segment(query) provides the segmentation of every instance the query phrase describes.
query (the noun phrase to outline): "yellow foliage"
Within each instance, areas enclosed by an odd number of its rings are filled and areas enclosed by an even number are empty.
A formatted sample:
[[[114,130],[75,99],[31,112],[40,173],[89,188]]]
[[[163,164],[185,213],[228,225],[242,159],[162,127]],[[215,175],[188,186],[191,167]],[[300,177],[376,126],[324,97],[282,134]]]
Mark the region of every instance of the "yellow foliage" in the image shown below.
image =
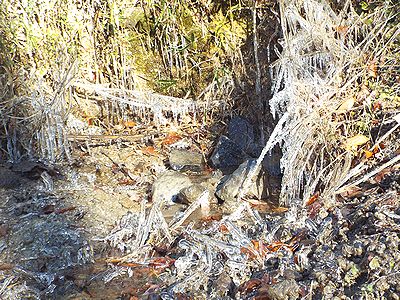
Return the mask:
[[[359,146],[363,145],[369,141],[369,138],[363,135],[359,134],[347,139],[343,144],[343,146],[346,150],[351,151],[356,151],[358,146]]]

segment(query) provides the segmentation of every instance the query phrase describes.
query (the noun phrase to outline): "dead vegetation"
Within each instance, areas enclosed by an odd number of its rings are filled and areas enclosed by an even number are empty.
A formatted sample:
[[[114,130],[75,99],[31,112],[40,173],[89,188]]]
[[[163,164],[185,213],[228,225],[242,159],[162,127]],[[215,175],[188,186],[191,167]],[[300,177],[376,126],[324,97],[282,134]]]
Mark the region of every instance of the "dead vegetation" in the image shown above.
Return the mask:
[[[386,230],[390,230],[391,239],[398,239],[400,88],[399,15],[394,2],[386,1],[335,4],[313,0],[280,0],[275,3],[256,1],[228,3],[224,1],[138,1],[118,3],[111,1],[72,4],[68,1],[39,3],[21,2],[16,5],[4,0],[0,18],[1,41],[0,64],[2,102],[0,106],[2,158],[15,162],[27,157],[52,162],[63,160],[91,162],[97,177],[103,172],[114,178],[109,184],[131,186],[144,195],[135,198],[135,211],[125,214],[102,241],[118,251],[106,258],[110,269],[96,278],[108,283],[122,276],[142,273],[150,279],[156,274],[158,284],[139,287],[128,295],[147,297],[157,294],[163,299],[185,296],[218,299],[225,297],[291,299],[324,296],[363,295],[366,299],[396,294],[398,252],[387,238],[382,242]],[[171,145],[188,146],[208,158],[212,151],[213,140],[221,133],[226,115],[252,112],[266,145],[239,188],[239,196],[229,203],[233,212],[220,214],[209,213],[207,201],[211,196],[205,191],[183,211],[167,219],[163,199],[149,199],[149,185],[167,167],[163,164]],[[282,150],[281,167],[283,175],[280,189],[279,206],[249,198],[247,193],[259,174],[263,160],[277,145]],[[279,29],[267,37],[260,35],[265,21],[279,16]],[[193,221],[190,217],[199,208],[208,212],[205,218]],[[122,162],[133,157],[146,157],[144,165]],[[98,154],[105,159],[110,170],[100,172]],[[91,192],[100,187],[87,175],[89,183],[83,187]],[[251,94],[249,103],[237,101],[240,91]],[[362,228],[365,214],[370,219],[372,235]],[[14,279],[4,276],[0,294],[6,290]],[[241,51],[246,44],[254,47],[251,57]],[[51,207],[49,214],[61,215],[68,211]],[[53,182],[43,175],[44,190]],[[382,244],[394,251],[386,253],[379,250]],[[38,279],[39,271],[28,276]],[[97,147],[113,151],[105,153]]]

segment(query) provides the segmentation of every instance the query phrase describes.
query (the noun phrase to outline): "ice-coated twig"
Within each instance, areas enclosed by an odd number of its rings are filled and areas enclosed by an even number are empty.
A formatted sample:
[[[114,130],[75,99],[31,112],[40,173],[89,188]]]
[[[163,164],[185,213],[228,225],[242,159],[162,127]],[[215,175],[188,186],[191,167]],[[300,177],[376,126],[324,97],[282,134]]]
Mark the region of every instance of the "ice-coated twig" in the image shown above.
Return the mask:
[[[228,219],[221,223],[225,225],[232,236],[239,244],[241,246],[246,246],[250,244],[251,242],[249,238],[242,233],[240,229],[236,226]]]
[[[157,218],[158,213],[160,204],[161,204],[161,199],[158,199],[153,205],[151,209],[145,224],[143,227],[142,231],[140,232],[140,236],[138,236],[138,247],[140,247],[144,246],[149,236],[151,229]]]
[[[144,230],[146,222],[146,206],[147,200],[145,199],[144,198],[141,202],[141,208],[139,218],[138,226],[136,236],[135,245],[138,245],[142,242],[141,241],[143,235],[142,231]]]
[[[118,104],[123,104],[138,109],[148,109],[152,111],[155,117],[160,121],[162,118],[162,112],[172,112],[175,118],[180,114],[186,114],[189,112],[194,112],[196,108],[196,103],[194,100],[163,95],[154,93],[147,91],[141,91],[122,89],[114,89],[105,87],[99,84],[91,84],[77,81],[73,85],[91,92],[94,92],[101,96],[105,101],[112,101]]]
[[[160,229],[164,232],[165,236],[170,244],[173,240],[173,236],[172,238],[169,228],[169,227],[161,211],[158,209],[157,213],[157,217],[159,226]]]
[[[0,289],[0,297],[3,294],[5,290],[10,284],[14,279],[16,277],[12,276],[9,276],[11,277],[6,278],[3,283]]]
[[[283,134],[282,130],[285,123],[288,120],[289,114],[285,113],[281,118],[278,123],[275,127],[271,135],[257,160],[255,164],[251,170],[249,170],[248,175],[244,181],[240,190],[238,197],[240,199],[247,194],[254,180],[259,173],[261,168],[262,161],[263,161],[266,154],[279,142],[281,138],[280,138]]]
[[[240,253],[240,248],[218,240],[210,237],[206,235],[201,234],[194,230],[191,230],[191,231],[187,233],[190,234],[194,239],[216,248],[224,252],[229,256],[235,255],[239,255]]]
[[[377,174],[386,168],[395,164],[400,161],[400,154],[396,156],[389,161],[377,168],[371,172],[370,172],[365,175],[360,179],[345,186],[336,191],[336,194],[339,194],[343,192],[349,188],[350,187],[355,186],[366,181],[373,176]]]

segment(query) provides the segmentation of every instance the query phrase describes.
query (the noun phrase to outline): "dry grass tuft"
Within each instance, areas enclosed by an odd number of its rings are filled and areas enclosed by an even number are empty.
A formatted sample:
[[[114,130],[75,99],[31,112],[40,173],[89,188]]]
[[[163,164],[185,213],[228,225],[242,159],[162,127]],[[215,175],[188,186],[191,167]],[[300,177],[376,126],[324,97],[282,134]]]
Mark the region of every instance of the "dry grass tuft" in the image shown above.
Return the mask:
[[[281,162],[284,172],[282,185],[281,202],[287,204],[303,203],[318,191],[322,192],[321,197],[329,202],[338,188],[348,180],[347,176],[355,159],[360,156],[360,150],[365,144],[371,146],[381,136],[374,136],[371,132],[374,126],[373,120],[378,118],[377,114],[384,113],[389,120],[399,109],[399,64],[400,58],[398,37],[400,29],[398,12],[384,1],[374,7],[357,13],[348,1],[336,13],[326,1],[305,0],[301,1],[287,1],[280,1],[281,22],[283,32],[282,51],[272,69],[274,81],[274,95],[270,102],[271,110],[275,116],[286,119],[283,125],[270,144],[281,143],[284,154]],[[364,142],[358,143],[354,140],[350,148],[344,146],[349,139],[358,135],[368,138]],[[384,111],[376,109],[377,103],[384,106]]]

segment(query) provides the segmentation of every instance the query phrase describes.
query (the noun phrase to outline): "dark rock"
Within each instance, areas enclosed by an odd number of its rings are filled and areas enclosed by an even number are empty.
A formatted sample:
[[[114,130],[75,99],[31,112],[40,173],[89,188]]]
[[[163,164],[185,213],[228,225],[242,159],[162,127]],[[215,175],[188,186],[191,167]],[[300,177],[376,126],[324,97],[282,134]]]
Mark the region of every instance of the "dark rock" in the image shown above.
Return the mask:
[[[46,172],[51,176],[60,176],[60,175],[59,171],[55,169],[40,162],[30,161],[26,160],[11,165],[11,170],[27,178],[34,180],[41,178],[41,173]]]
[[[152,196],[153,202],[157,201],[164,202],[170,204],[174,202],[179,192],[184,188],[191,186],[192,182],[189,177],[181,173],[174,171],[167,171],[160,175],[156,180],[153,185],[153,189]]]
[[[237,117],[232,118],[229,124],[228,129],[228,135],[229,139],[235,143],[239,148],[241,150],[253,157],[259,156],[259,148],[256,144],[256,138],[254,132],[254,127],[249,121],[242,117]]]
[[[217,190],[215,194],[217,198],[225,202],[235,200],[239,192],[242,187],[243,183],[249,172],[255,164],[256,160],[248,160],[244,162],[230,175],[225,176],[217,187]],[[256,181],[252,185],[247,195],[260,199],[267,197],[265,189],[264,191],[265,176],[264,172],[261,171]]]
[[[262,165],[265,171],[266,170],[270,175],[275,176],[279,176],[282,174],[280,166],[280,162],[281,156],[279,153],[273,153],[271,154],[267,154],[264,158],[262,162]]]
[[[169,162],[172,169],[178,171],[188,171],[201,172],[204,168],[204,163],[203,156],[199,153],[197,153],[186,150],[173,149],[170,154],[169,158]]]
[[[234,283],[230,276],[225,272],[221,272],[212,284],[212,288],[214,292],[218,297],[218,299],[234,299],[235,284]]]
[[[250,157],[242,150],[240,148],[237,144],[225,136],[221,136],[212,154],[211,159],[212,165],[216,168],[221,170],[225,174],[230,174],[244,161]]]
[[[23,178],[19,175],[4,166],[0,166],[0,188],[11,189],[19,187],[27,183],[27,180]]]

